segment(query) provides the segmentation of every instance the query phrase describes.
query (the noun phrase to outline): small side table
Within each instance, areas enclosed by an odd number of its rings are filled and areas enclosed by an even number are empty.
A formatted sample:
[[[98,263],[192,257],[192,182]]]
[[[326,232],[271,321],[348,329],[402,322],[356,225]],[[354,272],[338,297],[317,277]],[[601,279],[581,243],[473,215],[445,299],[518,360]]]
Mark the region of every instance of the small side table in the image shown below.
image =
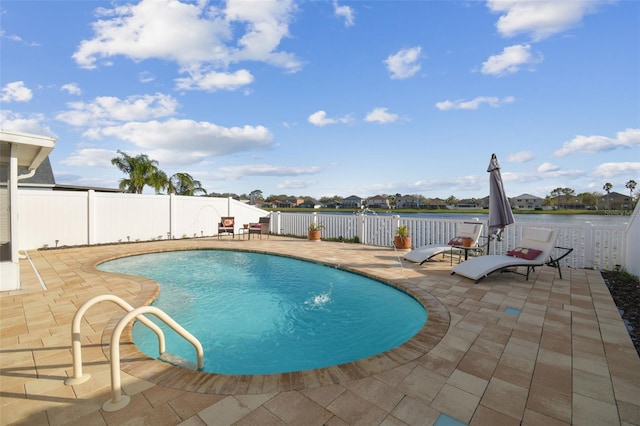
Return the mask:
[[[467,246],[452,246],[451,251],[451,263],[452,265],[453,254],[453,250],[463,250],[464,252],[464,261],[468,260],[468,256],[470,251],[478,253],[482,253],[482,248],[477,246],[465,247]]]

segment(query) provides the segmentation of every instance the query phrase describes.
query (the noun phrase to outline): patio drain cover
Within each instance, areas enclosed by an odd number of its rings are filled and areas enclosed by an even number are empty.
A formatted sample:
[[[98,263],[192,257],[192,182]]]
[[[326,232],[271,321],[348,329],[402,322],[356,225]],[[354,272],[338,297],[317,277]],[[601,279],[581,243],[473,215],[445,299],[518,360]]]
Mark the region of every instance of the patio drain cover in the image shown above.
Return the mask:
[[[504,309],[504,312],[511,315],[519,316],[521,312],[521,310],[514,308],[508,307]]]
[[[434,424],[434,426],[467,426],[467,424],[456,419],[446,415],[447,414],[440,414],[438,418]]]

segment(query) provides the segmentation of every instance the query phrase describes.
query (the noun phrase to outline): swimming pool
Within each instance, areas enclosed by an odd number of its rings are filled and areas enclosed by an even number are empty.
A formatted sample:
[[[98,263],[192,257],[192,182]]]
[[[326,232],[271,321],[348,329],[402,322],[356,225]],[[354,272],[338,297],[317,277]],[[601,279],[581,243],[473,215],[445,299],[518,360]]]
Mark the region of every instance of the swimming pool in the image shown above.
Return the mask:
[[[247,252],[218,250],[195,250],[148,254],[114,260],[99,265],[99,269],[149,277],[160,283],[161,291],[154,305],[165,311],[201,341],[205,351],[205,371],[224,374],[269,374],[320,368],[365,358],[391,349],[410,339],[422,328],[427,318],[427,313],[423,306],[410,296],[380,282],[352,273],[319,264],[278,256]],[[156,336],[137,322],[133,329],[133,337],[137,346],[150,357],[158,357]],[[194,361],[193,347],[166,329],[167,351],[188,360]]]

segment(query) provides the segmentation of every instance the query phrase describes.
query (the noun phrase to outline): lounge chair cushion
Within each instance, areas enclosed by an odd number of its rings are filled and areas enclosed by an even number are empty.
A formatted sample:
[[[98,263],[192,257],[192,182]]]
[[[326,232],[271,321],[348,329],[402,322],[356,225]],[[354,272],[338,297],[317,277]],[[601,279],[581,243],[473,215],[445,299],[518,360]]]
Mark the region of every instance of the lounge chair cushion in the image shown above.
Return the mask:
[[[473,245],[474,241],[472,238],[466,237],[456,237],[452,239],[446,244],[453,246],[460,246],[469,247]]]
[[[530,260],[536,259],[542,252],[541,250],[519,247],[515,249],[507,252],[506,255],[523,259]]]
[[[234,225],[234,219],[230,218],[225,218],[222,224],[223,224],[224,227],[230,227]]]

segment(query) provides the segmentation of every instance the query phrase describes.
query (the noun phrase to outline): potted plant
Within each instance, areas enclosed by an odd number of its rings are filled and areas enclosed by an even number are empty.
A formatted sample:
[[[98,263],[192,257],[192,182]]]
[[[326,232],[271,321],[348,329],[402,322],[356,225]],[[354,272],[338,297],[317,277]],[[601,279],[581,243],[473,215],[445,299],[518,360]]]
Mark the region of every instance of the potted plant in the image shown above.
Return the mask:
[[[394,244],[397,249],[411,249],[411,238],[409,235],[409,231],[406,225],[400,225],[396,231],[396,235],[394,239]]]
[[[311,222],[308,228],[308,238],[309,240],[318,241],[321,239],[321,230],[324,226],[322,224],[314,222]]]

